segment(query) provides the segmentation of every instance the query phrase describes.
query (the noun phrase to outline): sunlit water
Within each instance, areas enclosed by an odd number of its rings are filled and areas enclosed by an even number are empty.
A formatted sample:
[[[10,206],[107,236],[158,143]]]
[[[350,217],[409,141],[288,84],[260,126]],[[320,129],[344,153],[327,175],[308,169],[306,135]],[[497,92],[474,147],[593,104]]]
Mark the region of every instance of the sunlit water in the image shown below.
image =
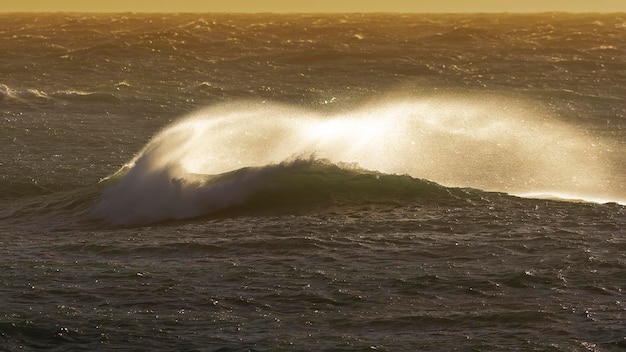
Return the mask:
[[[344,350],[619,351],[626,345],[624,330],[626,268],[624,120],[626,109],[625,16],[617,15],[167,15],[33,15],[0,15],[0,142],[0,350]]]

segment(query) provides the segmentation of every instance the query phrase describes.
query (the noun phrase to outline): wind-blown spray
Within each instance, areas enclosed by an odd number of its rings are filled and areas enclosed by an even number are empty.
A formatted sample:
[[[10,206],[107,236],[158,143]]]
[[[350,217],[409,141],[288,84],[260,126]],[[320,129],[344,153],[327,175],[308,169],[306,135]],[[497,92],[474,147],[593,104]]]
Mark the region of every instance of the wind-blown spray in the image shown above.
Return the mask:
[[[316,157],[336,164],[345,163],[356,164],[361,168],[387,174],[407,175],[436,182],[449,187],[470,187],[513,194],[528,194],[618,201],[624,195],[616,194],[609,181],[612,171],[605,161],[608,144],[583,134],[576,129],[523,102],[501,97],[481,98],[471,97],[443,96],[435,98],[409,99],[393,99],[367,105],[359,109],[328,115],[283,105],[249,101],[212,107],[195,113],[160,132],[126,167],[126,171],[118,182],[104,193],[92,212],[94,216],[118,223],[146,222],[194,216],[242,203],[253,193],[268,186],[263,176],[274,166],[293,159]],[[215,175],[246,169],[235,177],[223,177],[216,181]]]

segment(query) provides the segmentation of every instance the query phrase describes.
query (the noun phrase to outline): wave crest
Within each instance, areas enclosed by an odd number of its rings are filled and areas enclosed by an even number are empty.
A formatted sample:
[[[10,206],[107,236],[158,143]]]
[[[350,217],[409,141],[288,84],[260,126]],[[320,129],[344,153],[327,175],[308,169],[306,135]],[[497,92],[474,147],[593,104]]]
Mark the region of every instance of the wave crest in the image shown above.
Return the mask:
[[[469,187],[514,194],[537,193],[567,193],[583,198],[617,199],[608,177],[618,174],[606,161],[611,155],[601,153],[612,148],[605,141],[595,140],[572,127],[543,116],[543,112],[517,101],[500,97],[470,97],[444,96],[438,98],[394,99],[330,116],[281,105],[252,102],[241,102],[214,107],[197,113],[167,128],[159,134],[127,165],[123,174],[110,189],[106,190],[92,212],[94,217],[121,224],[142,223],[197,216],[245,203],[262,192],[280,189],[294,189],[293,179],[283,176],[302,172],[302,160],[309,160],[305,177],[298,180],[300,185],[313,182],[316,168],[325,164],[327,175],[334,175],[345,184],[336,187],[328,181],[313,186],[317,193],[324,194],[323,187],[328,187],[328,192],[341,193],[343,188],[355,193],[358,183],[342,174],[346,170],[366,175],[409,175],[413,183],[425,179],[450,187]],[[358,168],[345,168],[343,163],[358,165]],[[440,186],[428,184],[431,191]],[[311,192],[307,199],[315,198]]]
[[[41,90],[32,88],[22,89],[15,89],[4,84],[0,84],[0,101],[14,101],[19,103],[59,101],[98,102],[116,102],[120,100],[116,95],[103,92],[90,92],[71,89],[56,91],[48,93]]]
[[[394,200],[421,197],[432,199],[453,196],[447,188],[425,180],[415,179],[409,176],[388,175],[360,169],[345,165],[336,165],[327,160],[311,158],[302,158],[263,167],[248,167],[214,176],[194,174],[188,174],[179,178],[179,165],[170,165],[150,171],[146,170],[148,159],[140,158],[116,185],[106,190],[91,212],[92,217],[104,220],[110,223],[121,225],[151,223],[165,220],[191,218],[231,208],[245,208],[260,211],[283,209],[309,209],[318,205],[327,206],[337,199],[372,200],[390,199]]]

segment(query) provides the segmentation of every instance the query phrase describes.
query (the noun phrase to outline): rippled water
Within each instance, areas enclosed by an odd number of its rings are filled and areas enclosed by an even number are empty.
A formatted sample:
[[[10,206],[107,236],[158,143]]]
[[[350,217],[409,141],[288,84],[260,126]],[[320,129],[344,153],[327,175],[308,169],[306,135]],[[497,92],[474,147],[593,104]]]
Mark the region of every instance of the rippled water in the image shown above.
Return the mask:
[[[625,211],[626,15],[543,15],[152,15],[4,14],[0,20],[0,350],[210,350],[344,350],[617,351],[624,348],[626,260]]]

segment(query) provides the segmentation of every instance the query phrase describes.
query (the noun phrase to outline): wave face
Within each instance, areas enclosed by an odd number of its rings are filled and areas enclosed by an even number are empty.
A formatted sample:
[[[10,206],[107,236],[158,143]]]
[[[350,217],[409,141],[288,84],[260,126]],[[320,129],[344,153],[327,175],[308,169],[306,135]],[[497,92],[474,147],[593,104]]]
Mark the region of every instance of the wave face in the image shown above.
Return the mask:
[[[431,98],[389,98],[352,110],[329,115],[278,104],[249,101],[217,106],[200,111],[172,125],[155,136],[131,162],[127,164],[93,209],[92,216],[117,224],[141,223],[193,217],[244,204],[260,191],[301,188],[321,169],[327,175],[342,173],[377,175],[409,175],[417,184],[426,179],[450,187],[469,187],[515,194],[569,195],[577,199],[602,199],[615,202],[620,196],[611,186],[610,177],[617,173],[604,162],[610,155],[602,152],[611,149],[610,145],[582,134],[572,127],[547,118],[546,113],[523,102],[496,96],[450,96]],[[308,175],[295,186],[283,176],[303,172]],[[351,193],[351,180],[342,177],[344,190],[335,193]],[[309,194],[321,191],[319,187]]]

